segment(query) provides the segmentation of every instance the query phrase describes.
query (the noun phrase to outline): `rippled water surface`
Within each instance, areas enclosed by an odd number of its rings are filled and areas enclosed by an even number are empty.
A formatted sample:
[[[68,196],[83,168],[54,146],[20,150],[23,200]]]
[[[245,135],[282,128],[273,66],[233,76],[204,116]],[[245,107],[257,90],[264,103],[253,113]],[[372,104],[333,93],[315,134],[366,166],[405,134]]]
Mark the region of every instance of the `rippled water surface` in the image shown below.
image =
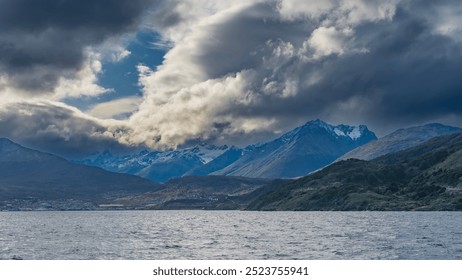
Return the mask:
[[[25,259],[462,259],[462,212],[252,212],[230,211],[106,211],[104,212],[0,212],[0,259],[20,258]]]

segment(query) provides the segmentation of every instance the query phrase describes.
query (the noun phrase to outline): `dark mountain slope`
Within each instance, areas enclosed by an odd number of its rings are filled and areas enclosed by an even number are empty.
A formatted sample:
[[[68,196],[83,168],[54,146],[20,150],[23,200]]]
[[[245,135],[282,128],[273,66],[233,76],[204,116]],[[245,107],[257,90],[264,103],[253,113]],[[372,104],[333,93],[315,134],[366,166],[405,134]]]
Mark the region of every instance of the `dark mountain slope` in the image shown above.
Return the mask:
[[[462,210],[462,133],[439,137],[407,150],[389,155],[370,161],[352,159],[335,163],[311,175],[281,186],[275,191],[261,197],[249,206],[249,209],[257,210]]]
[[[48,200],[69,198],[99,201],[106,197],[151,191],[159,186],[147,180],[134,176],[109,172],[99,168],[75,164],[56,156],[23,147],[5,138],[0,138],[0,200],[15,199],[43,199]]]
[[[375,141],[370,142],[351,151],[340,157],[337,161],[353,158],[366,160],[370,160],[384,155],[404,150],[418,145],[426,141],[435,137],[453,134],[462,131],[462,129],[457,127],[448,126],[436,123],[402,129],[398,130]]]
[[[209,162],[201,166],[194,168],[185,174],[187,176],[204,176],[218,171],[225,168],[230,165],[236,161],[242,156],[243,150],[235,147],[233,147],[228,150],[216,158]]]

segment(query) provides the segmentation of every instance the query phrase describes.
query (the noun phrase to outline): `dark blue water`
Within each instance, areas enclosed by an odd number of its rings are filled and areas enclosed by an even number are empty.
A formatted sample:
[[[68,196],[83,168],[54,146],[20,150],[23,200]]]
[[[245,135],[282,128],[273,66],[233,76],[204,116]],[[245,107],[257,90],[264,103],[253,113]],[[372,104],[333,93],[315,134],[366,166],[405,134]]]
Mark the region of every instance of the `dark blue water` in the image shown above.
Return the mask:
[[[25,259],[227,259],[462,259],[462,212],[252,212],[230,211],[112,211],[98,212],[0,212],[0,259],[20,258]]]

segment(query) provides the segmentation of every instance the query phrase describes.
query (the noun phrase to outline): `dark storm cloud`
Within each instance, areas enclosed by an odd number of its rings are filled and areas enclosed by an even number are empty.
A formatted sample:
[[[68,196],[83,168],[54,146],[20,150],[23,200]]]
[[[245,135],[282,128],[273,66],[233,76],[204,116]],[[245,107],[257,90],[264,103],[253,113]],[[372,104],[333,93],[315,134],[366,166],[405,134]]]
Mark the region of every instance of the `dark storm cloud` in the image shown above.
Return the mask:
[[[174,26],[180,23],[184,20],[181,14],[176,11],[176,7],[182,0],[171,0],[169,1],[157,1],[156,8],[150,11],[148,20],[149,24],[153,27],[158,30],[163,30]]]
[[[240,61],[233,56],[224,57],[233,63],[242,65],[241,69],[256,69],[260,77],[254,85],[255,102],[250,106],[243,106],[230,107],[228,113],[238,116],[278,118],[282,127],[305,120],[319,117],[338,122],[356,122],[367,123],[378,130],[382,127],[400,127],[416,123],[428,122],[454,115],[461,116],[462,112],[462,43],[462,38],[439,33],[436,29],[437,15],[432,13],[433,9],[425,7],[423,2],[407,2],[398,6],[392,20],[374,21],[365,21],[354,28],[354,44],[350,45],[343,55],[331,55],[307,62],[293,56],[284,63],[278,65],[278,69],[267,69],[257,60],[269,55],[263,52],[258,57]],[[301,46],[300,39],[303,33],[310,34],[318,23],[303,21],[288,23],[273,21],[266,16],[264,25],[269,26],[273,37],[290,43],[296,48]],[[286,98],[281,102],[280,93],[269,95],[261,93],[260,85],[264,79],[269,79],[280,85],[291,79],[296,80],[297,94]],[[246,41],[245,50],[238,50],[242,54],[259,46],[270,36],[264,37],[259,25],[254,23],[251,30],[245,34],[251,39]],[[245,30],[244,12],[220,30],[220,38],[233,34],[234,30]],[[203,59],[204,63],[212,72],[222,74],[228,70],[217,71],[213,67],[227,67],[232,71],[236,71],[236,67],[231,64],[214,65],[212,59]],[[322,78],[312,85],[305,83],[315,74]],[[368,51],[360,52],[350,51],[355,47],[364,47]],[[227,48],[213,48],[212,53],[218,49],[222,56]],[[454,1],[444,1],[447,5],[460,6]],[[205,48],[204,52],[208,53],[209,49]]]
[[[272,56],[271,49],[267,48],[267,43],[273,40],[278,41],[289,41],[295,45],[302,45],[304,37],[311,33],[316,26],[316,22],[312,21],[296,22],[285,22],[280,20],[279,16],[275,13],[276,7],[276,3],[258,3],[227,20],[226,24],[215,26],[209,28],[210,36],[214,40],[205,40],[200,43],[200,51],[197,57],[209,78],[218,78],[228,74],[238,72],[244,69],[252,69],[258,67],[261,63],[264,56],[268,57]]]
[[[64,73],[70,75],[80,68],[85,57],[84,51],[86,47],[97,45],[112,37],[134,30],[146,9],[154,2],[147,0],[14,0],[0,0],[0,73],[6,74],[14,86],[31,91],[52,89],[59,77]]]
[[[444,116],[454,114],[461,115],[462,107],[454,104],[462,104],[462,84],[459,73],[462,73],[462,43],[456,39],[435,32],[432,17],[424,17],[398,7],[392,22],[372,22],[361,25],[355,32],[356,40],[367,46],[368,52],[345,56],[327,58],[320,63],[305,68],[306,73],[321,69],[323,79],[315,85],[301,89],[298,112],[302,113],[307,107],[311,110],[327,117],[341,104],[353,99],[371,101],[353,105],[363,112],[362,119],[379,127],[387,123],[394,123],[397,127],[418,122],[431,121]],[[343,111],[344,116],[348,119],[348,112]]]
[[[391,0],[387,1],[335,0],[322,2],[316,1],[275,1],[267,0],[233,7],[204,16],[189,28],[170,27],[170,33],[183,32],[182,36],[170,36],[175,45],[167,54],[163,65],[152,72],[145,72],[141,82],[144,86],[146,101],[130,121],[135,124],[135,142],[160,137],[165,145],[181,144],[190,139],[249,139],[260,133],[285,131],[310,119],[320,118],[333,123],[364,123],[381,134],[404,126],[452,118],[454,125],[462,125],[462,84],[459,73],[462,73],[462,4],[456,0],[434,1]],[[222,129],[216,129],[215,123],[227,123]]]

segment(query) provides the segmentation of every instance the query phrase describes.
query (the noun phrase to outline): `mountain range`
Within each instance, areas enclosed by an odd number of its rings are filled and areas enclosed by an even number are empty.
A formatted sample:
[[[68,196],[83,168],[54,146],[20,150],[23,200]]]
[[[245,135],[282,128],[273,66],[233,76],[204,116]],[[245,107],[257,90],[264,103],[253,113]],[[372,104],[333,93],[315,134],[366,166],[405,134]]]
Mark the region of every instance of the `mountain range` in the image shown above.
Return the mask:
[[[164,151],[143,150],[139,152],[122,155],[113,154],[108,151],[85,158],[75,162],[87,165],[100,167],[109,171],[115,172],[132,174],[146,178],[156,182],[164,182],[170,179],[180,177],[192,169],[206,164],[229,149],[227,145],[219,146],[205,144],[201,144],[193,147],[180,150]]]
[[[117,156],[107,152],[84,159],[78,162],[90,165],[97,166],[112,171],[133,174],[159,182],[164,182],[170,179],[185,176],[221,175],[260,178],[291,178],[305,175],[330,163],[345,153],[355,148],[377,139],[374,133],[370,131],[365,125],[355,126],[341,125],[333,126],[318,119],[296,128],[269,142],[250,145],[244,148],[223,146],[219,147],[205,144],[191,148],[180,150],[163,152],[146,150],[139,153]]]
[[[275,210],[457,210],[462,175],[460,158],[461,134],[450,134],[462,129],[438,124],[432,124],[399,130],[379,139],[364,126],[331,125],[315,119],[271,141],[242,148],[201,144],[190,148],[173,151],[158,151],[144,150],[126,155],[117,155],[107,152],[95,155],[77,163],[46,153],[26,148],[7,139],[0,137],[0,209],[52,209],[65,210],[113,208],[126,209],[242,209]],[[343,160],[348,154],[373,160],[348,159]],[[166,181],[159,185],[153,181]],[[280,180],[292,177],[303,177],[298,180],[293,178]],[[313,170],[321,170],[308,176]]]

